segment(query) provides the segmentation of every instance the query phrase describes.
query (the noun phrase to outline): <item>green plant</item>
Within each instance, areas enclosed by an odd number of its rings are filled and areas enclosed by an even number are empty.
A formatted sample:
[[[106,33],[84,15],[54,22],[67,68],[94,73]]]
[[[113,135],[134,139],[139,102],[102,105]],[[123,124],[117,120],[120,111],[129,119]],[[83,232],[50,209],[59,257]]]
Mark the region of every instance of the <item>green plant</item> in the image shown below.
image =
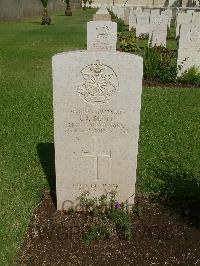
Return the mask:
[[[111,19],[112,21],[117,23],[117,30],[118,32],[122,32],[126,30],[126,25],[125,25],[123,20],[119,18],[110,10],[109,9],[110,16],[111,14]]]
[[[199,87],[200,83],[200,73],[199,69],[195,66],[192,66],[192,67],[188,69],[185,73],[184,72],[178,80],[180,82],[186,84],[198,85]]]
[[[131,231],[130,214],[125,212],[125,204],[123,203],[119,204],[116,200],[116,192],[113,191],[109,193],[98,198],[91,198],[88,192],[83,193],[79,198],[81,207],[87,213],[87,217],[85,223],[83,227],[83,241],[88,243],[94,240],[98,240],[112,237],[112,236],[120,234],[126,239],[131,239]]]
[[[174,53],[169,49],[162,46],[158,47],[154,47],[145,49],[144,58],[144,78],[148,80],[157,80],[161,82],[167,82],[167,83],[176,81],[177,72],[176,61],[176,57]]]
[[[125,52],[134,52],[138,51],[138,47],[136,41],[136,39],[133,33],[131,32],[119,32],[118,35],[118,41],[120,50],[124,51]]]

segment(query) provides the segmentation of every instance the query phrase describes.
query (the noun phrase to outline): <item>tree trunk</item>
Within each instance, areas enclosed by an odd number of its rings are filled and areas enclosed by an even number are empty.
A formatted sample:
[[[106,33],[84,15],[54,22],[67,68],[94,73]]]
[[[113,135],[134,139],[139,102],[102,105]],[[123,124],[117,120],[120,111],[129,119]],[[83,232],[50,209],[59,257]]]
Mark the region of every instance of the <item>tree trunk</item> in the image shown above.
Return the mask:
[[[51,23],[51,19],[49,15],[48,14],[47,8],[44,8],[43,12],[41,25],[50,25]]]
[[[65,15],[68,16],[72,16],[72,11],[69,3],[67,3],[66,10],[65,11]]]

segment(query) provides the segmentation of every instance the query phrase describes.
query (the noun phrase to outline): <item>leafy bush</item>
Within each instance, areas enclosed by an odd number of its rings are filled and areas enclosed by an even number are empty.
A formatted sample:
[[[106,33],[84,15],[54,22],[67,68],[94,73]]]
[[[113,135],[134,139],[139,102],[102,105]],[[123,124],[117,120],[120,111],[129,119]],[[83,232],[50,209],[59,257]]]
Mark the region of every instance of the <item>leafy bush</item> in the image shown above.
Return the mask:
[[[126,25],[125,25],[123,20],[119,18],[110,10],[109,9],[110,16],[111,14],[111,19],[112,21],[117,23],[117,30],[118,32],[122,32],[126,30]]]
[[[131,229],[130,214],[125,211],[125,205],[122,203],[120,204],[115,200],[116,194],[115,192],[111,192],[98,198],[90,198],[88,192],[82,194],[79,198],[80,204],[83,209],[87,213],[87,217],[85,223],[83,227],[83,241],[87,243],[94,240],[98,240],[112,237],[112,236],[120,234],[122,236],[126,239],[131,239]]]
[[[120,50],[121,50],[125,52],[134,52],[138,51],[138,45],[137,47],[136,39],[133,33],[131,32],[121,32],[119,33],[118,34],[118,42]]]
[[[198,68],[194,66],[193,66],[190,68],[184,73],[182,75],[178,80],[180,82],[185,84],[200,85],[200,72]]]
[[[159,47],[146,48],[145,50],[144,59],[144,78],[148,80],[157,80],[161,82],[175,82],[176,80],[177,72],[176,61],[176,57],[173,51],[164,47],[161,46]]]

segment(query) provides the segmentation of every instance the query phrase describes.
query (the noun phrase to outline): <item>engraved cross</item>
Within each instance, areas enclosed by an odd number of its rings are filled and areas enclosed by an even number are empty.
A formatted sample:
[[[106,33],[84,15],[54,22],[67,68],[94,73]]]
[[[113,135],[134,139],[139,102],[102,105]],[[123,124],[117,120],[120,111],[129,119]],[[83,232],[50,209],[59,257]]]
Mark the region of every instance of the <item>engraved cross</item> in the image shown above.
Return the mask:
[[[99,148],[98,144],[97,137],[93,136],[93,152],[89,153],[91,152],[84,152],[84,157],[90,157],[94,158],[94,167],[95,177],[95,181],[100,181],[99,174],[99,158],[106,158],[110,159],[111,157],[111,151],[107,154],[103,154],[99,152]]]

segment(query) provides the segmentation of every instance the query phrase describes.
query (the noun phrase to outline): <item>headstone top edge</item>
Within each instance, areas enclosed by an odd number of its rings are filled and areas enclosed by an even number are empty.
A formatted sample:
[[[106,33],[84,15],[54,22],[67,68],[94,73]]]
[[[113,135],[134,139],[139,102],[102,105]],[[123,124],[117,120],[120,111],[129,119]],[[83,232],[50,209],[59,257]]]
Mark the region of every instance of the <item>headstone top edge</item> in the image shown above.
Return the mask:
[[[100,24],[105,23],[115,23],[117,26],[117,23],[113,21],[107,20],[91,20],[86,23],[100,23],[98,24],[102,23]]]
[[[75,50],[73,51],[58,53],[54,55],[53,54],[52,60],[53,60],[61,56],[66,56],[70,54],[78,54],[78,53],[82,54],[86,53],[84,54],[91,54],[95,55],[106,54],[111,55],[109,54],[122,55],[127,57],[131,57],[142,61],[143,63],[143,58],[141,56],[134,54],[132,54],[124,52],[116,51],[117,52],[103,51],[96,51],[80,50]]]

